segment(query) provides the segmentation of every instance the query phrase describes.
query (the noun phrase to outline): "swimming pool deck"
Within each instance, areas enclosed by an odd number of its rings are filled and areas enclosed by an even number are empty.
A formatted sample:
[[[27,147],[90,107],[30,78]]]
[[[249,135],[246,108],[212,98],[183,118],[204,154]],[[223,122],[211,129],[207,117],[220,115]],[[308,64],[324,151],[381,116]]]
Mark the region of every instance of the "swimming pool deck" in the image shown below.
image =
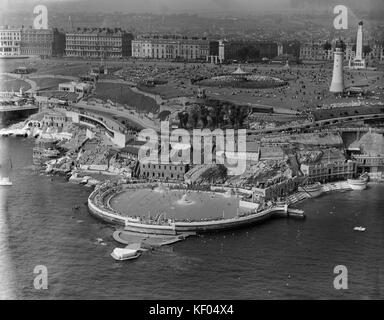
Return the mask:
[[[299,192],[287,198],[287,204],[278,204],[270,206],[261,211],[253,210],[248,213],[229,218],[205,219],[198,221],[192,221],[188,220],[180,221],[170,220],[160,223],[159,222],[126,216],[121,215],[110,207],[109,202],[111,195],[120,193],[123,189],[118,190],[106,189],[100,196],[100,191],[97,189],[91,194],[88,200],[88,206],[91,214],[107,222],[124,226],[124,231],[145,235],[158,235],[164,239],[164,241],[173,241],[174,238],[185,233],[199,233],[210,232],[233,229],[248,226],[275,216],[290,216],[305,217],[303,213],[290,210],[287,205],[296,203],[310,197],[303,192]],[[347,181],[337,181],[339,182],[328,183],[323,185],[323,192],[327,193],[336,191],[351,190]],[[119,236],[119,241],[125,241],[123,236]],[[163,235],[170,236],[165,240]]]
[[[177,242],[182,241],[189,236],[196,234],[194,233],[188,233],[182,234],[175,236],[161,235],[151,234],[135,233],[125,230],[118,230],[113,233],[114,240],[122,244],[128,245],[135,244],[139,244],[145,248],[151,247],[150,248],[156,247],[173,244]]]
[[[165,223],[157,223],[153,221],[142,221],[141,219],[123,216],[116,212],[111,210],[109,206],[104,203],[105,199],[109,197],[113,193],[120,190],[106,190],[100,194],[100,190],[96,189],[90,196],[88,200],[88,206],[91,214],[107,222],[124,226],[126,231],[144,234],[152,234],[174,236],[181,235],[185,233],[193,232],[200,233],[231,229],[243,227],[270,218],[278,213],[288,213],[288,205],[278,205],[269,207],[264,210],[258,212],[254,211],[248,214],[225,219],[219,219],[195,221],[176,221]]]

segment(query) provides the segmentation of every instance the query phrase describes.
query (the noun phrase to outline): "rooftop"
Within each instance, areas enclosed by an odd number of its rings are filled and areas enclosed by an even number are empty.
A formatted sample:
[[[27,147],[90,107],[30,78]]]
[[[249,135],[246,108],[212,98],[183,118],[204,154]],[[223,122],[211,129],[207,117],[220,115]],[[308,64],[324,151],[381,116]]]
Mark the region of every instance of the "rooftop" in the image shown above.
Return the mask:
[[[245,75],[249,74],[249,73],[245,71],[239,66],[232,74],[235,75]]]
[[[90,34],[95,35],[114,35],[119,36],[127,33],[126,31],[121,29],[122,28],[79,28],[76,30],[74,30],[68,33],[68,35],[77,35],[82,34],[86,35]]]

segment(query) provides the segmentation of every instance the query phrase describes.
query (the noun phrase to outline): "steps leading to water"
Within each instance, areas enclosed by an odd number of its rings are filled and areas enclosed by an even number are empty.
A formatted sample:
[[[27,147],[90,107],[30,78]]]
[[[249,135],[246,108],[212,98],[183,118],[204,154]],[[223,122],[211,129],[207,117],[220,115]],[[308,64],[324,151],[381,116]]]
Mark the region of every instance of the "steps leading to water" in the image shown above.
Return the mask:
[[[348,183],[349,182],[343,181],[339,182],[325,184],[322,186],[323,190],[323,192],[328,192],[342,190],[347,190],[351,189]]]
[[[308,193],[302,192],[298,192],[294,194],[289,196],[287,199],[287,203],[289,204],[293,204],[301,201],[310,197]]]

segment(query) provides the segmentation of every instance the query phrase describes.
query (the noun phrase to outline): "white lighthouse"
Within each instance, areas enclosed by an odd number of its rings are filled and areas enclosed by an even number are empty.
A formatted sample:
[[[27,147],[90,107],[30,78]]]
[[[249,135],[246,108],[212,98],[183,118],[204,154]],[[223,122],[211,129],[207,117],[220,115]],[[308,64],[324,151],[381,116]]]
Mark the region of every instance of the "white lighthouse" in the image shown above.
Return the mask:
[[[366,67],[366,63],[364,58],[363,60],[363,23],[361,20],[358,24],[357,38],[356,41],[356,52],[355,57],[354,59],[349,61],[349,67],[352,69],[365,69]]]
[[[344,82],[343,61],[344,54],[343,49],[343,42],[339,39],[336,43],[334,54],[334,63],[332,80],[330,88],[330,92],[335,93],[343,93],[344,89]]]

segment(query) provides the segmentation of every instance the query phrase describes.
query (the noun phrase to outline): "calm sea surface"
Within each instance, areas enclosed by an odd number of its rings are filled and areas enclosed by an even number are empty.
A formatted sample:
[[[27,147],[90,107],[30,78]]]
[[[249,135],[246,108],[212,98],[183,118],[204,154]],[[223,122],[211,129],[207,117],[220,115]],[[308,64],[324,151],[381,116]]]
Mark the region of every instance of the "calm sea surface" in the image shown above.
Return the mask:
[[[114,228],[89,216],[86,205],[90,189],[81,186],[70,184],[60,177],[47,177],[32,170],[32,151],[33,141],[13,138],[0,138],[0,175],[10,176],[14,186],[10,188],[0,187],[0,298],[37,299],[253,299],[303,299],[348,298],[371,299],[384,298],[384,185],[375,185],[364,191],[339,192],[304,202],[300,206],[307,214],[307,220],[275,219],[237,231],[192,237],[166,250],[143,254],[137,261],[116,263],[110,256],[111,251],[118,245],[112,238]],[[333,270],[336,265],[344,265],[348,268],[349,290],[336,291],[333,286],[334,275]],[[33,271],[36,265],[45,265],[48,269],[49,289],[44,291],[36,291],[33,285],[34,275]],[[368,229],[365,233],[354,232],[353,227],[362,225]],[[103,238],[107,245],[103,246],[97,243],[97,238]],[[81,210],[72,210],[77,204]]]

